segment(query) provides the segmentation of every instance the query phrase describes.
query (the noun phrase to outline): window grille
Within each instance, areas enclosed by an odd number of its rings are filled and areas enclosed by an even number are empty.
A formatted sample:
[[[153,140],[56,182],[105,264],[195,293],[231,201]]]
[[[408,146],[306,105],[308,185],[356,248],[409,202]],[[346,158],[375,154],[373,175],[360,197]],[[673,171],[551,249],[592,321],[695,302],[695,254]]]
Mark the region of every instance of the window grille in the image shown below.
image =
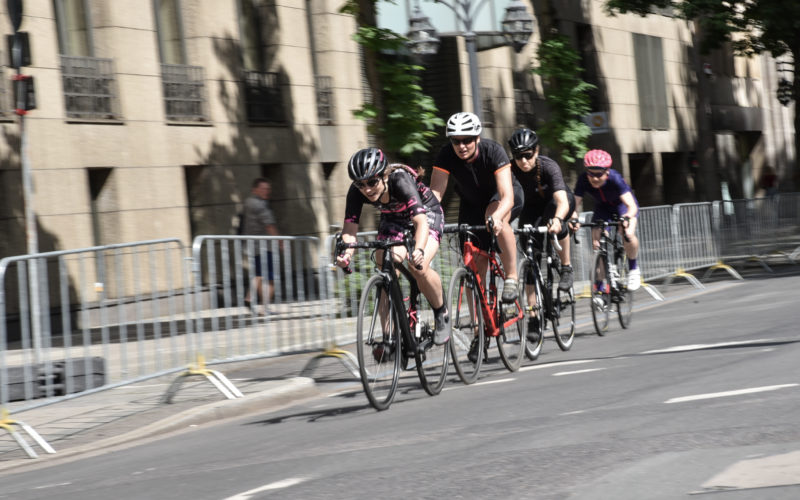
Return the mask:
[[[244,78],[246,112],[248,121],[252,123],[286,123],[281,90],[279,84],[279,74],[275,72],[245,71]]]
[[[515,97],[515,120],[516,124],[525,126],[532,129],[535,128],[534,95],[533,91],[522,89],[514,89]]]
[[[317,103],[319,125],[329,125],[333,123],[333,100],[332,77],[328,76],[317,76],[316,81]]]
[[[115,90],[115,79],[112,59],[61,55],[61,62],[62,80],[67,116],[71,118],[90,119],[119,119],[118,102]]]
[[[205,121],[205,91],[204,72],[202,67],[195,66],[168,64],[161,64],[164,100],[167,120],[174,121]]]
[[[638,91],[641,128],[645,130],[668,130],[669,121],[666,88],[666,82],[661,38],[633,33],[634,57]]]

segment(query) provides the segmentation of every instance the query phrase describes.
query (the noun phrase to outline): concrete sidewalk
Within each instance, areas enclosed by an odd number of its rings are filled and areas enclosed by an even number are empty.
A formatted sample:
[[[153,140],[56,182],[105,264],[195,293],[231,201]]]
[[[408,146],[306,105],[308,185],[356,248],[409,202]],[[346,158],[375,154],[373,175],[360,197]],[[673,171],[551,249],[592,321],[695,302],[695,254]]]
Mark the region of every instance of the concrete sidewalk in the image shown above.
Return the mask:
[[[7,420],[21,422],[34,428],[55,450],[55,454],[46,453],[18,426],[13,426],[40,456],[32,460],[8,433],[0,427],[0,473],[31,465],[41,466],[68,457],[100,450],[209,422],[273,410],[346,387],[357,391],[361,385],[346,366],[333,357],[325,358],[310,371],[303,371],[318,352],[300,354],[217,365],[207,367],[224,374],[243,394],[243,398],[228,400],[203,376],[188,377],[169,405],[161,401],[177,374],[98,392],[11,414]],[[703,292],[682,281],[675,281],[667,287],[657,287],[668,301]],[[717,279],[705,282],[709,291],[742,283],[719,273]],[[651,295],[642,290],[636,293],[636,309],[646,313],[646,309],[657,304]],[[577,315],[578,324],[592,323],[587,300],[580,300]],[[797,273],[795,266],[787,266],[772,276]],[[611,328],[617,329],[616,317],[612,317]],[[754,277],[758,270],[754,269],[746,275]]]

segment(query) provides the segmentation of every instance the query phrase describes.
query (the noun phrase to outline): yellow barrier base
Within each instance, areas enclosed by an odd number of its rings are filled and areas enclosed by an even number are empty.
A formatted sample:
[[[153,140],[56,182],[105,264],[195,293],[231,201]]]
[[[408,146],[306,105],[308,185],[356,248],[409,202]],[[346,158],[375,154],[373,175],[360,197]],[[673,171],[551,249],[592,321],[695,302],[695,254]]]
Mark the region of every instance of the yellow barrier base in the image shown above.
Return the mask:
[[[245,396],[222,373],[207,368],[205,364],[205,360],[202,355],[198,355],[195,364],[188,367],[186,371],[180,374],[172,383],[162,398],[163,403],[170,404],[173,398],[186,378],[194,376],[203,376],[210,382],[228,399],[241,398]]]
[[[38,458],[38,454],[35,451],[28,443],[21,434],[16,431],[14,427],[19,427],[26,433],[43,449],[48,453],[52,454],[57,453],[32,427],[20,421],[11,419],[7,410],[0,407],[0,427],[9,433],[30,458]]]

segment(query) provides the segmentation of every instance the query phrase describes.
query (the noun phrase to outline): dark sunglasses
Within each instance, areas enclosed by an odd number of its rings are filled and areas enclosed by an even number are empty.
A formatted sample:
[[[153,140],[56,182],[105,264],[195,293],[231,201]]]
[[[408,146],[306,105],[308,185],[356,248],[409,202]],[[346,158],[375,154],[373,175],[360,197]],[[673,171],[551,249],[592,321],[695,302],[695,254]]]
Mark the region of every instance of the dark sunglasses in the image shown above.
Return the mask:
[[[454,138],[450,138],[451,143],[454,145],[466,145],[470,144],[475,141],[475,137],[470,137],[462,139]]]
[[[587,169],[586,171],[588,175],[594,178],[599,178],[603,176],[607,173],[607,169],[599,170],[593,170]]]
[[[530,160],[533,158],[534,154],[533,152],[527,152],[523,153],[516,153],[513,155],[514,159],[518,160],[523,159]]]
[[[377,177],[373,177],[365,181],[354,181],[353,184],[359,189],[363,189],[367,187],[371,188],[376,186],[380,181],[381,179]]]

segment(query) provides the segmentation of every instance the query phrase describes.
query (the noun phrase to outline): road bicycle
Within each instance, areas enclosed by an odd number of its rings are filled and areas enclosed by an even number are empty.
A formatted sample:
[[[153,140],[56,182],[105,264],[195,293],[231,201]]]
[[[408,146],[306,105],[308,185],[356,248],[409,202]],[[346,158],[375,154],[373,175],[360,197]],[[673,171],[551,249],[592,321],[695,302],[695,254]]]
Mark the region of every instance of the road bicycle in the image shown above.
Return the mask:
[[[447,300],[452,324],[450,349],[456,371],[463,383],[472,384],[477,378],[483,362],[489,362],[488,352],[491,338],[495,338],[500,358],[507,369],[512,372],[518,370],[523,359],[525,346],[524,315],[519,300],[508,304],[503,304],[497,289],[498,281],[506,278],[497,257],[499,247],[493,231],[493,220],[489,218],[486,226],[461,224],[454,228],[445,228],[445,233],[457,233],[463,242],[462,265],[455,270],[450,281]],[[488,229],[491,241],[489,252],[483,251],[472,241],[477,238],[474,232]],[[476,261],[477,256],[488,257],[488,283],[478,272]],[[468,353],[473,342],[482,347],[475,361],[469,360]]]
[[[374,241],[346,243],[337,235],[334,255],[340,255],[349,248],[374,250],[369,257],[376,266],[376,273],[367,281],[360,296],[357,321],[357,356],[361,381],[366,395],[371,405],[378,410],[385,410],[392,404],[397,389],[400,371],[408,369],[409,360],[414,358],[416,370],[424,390],[432,396],[440,393],[445,381],[448,367],[449,351],[447,344],[439,345],[434,344],[434,327],[432,315],[427,321],[421,318],[420,292],[416,281],[407,268],[392,257],[391,248],[402,245],[407,247],[409,257],[415,244],[407,230],[401,241]],[[380,264],[376,259],[377,252],[383,250]],[[349,267],[344,270],[348,274],[353,271]]]
[[[519,265],[519,275],[522,286],[520,294],[520,304],[528,317],[535,316],[539,318],[537,335],[538,339],[535,343],[526,338],[525,355],[532,360],[537,359],[541,352],[546,326],[550,325],[553,331],[554,338],[563,352],[569,350],[574,342],[575,330],[575,298],[572,286],[566,291],[558,288],[556,279],[560,280],[562,265],[558,252],[561,248],[555,235],[549,233],[547,226],[524,225],[522,229],[515,229],[515,234],[522,237],[519,242],[524,242],[524,256]],[[532,292],[536,299],[534,305],[528,302],[528,292]]]
[[[623,243],[624,234],[620,234],[619,224],[625,220],[615,215],[611,221],[598,221],[582,225],[589,227],[601,227],[599,248],[595,253],[590,275],[592,295],[591,311],[596,332],[602,336],[607,332],[611,310],[616,308],[620,324],[624,328],[628,328],[632,318],[634,294],[628,287],[628,262]]]

